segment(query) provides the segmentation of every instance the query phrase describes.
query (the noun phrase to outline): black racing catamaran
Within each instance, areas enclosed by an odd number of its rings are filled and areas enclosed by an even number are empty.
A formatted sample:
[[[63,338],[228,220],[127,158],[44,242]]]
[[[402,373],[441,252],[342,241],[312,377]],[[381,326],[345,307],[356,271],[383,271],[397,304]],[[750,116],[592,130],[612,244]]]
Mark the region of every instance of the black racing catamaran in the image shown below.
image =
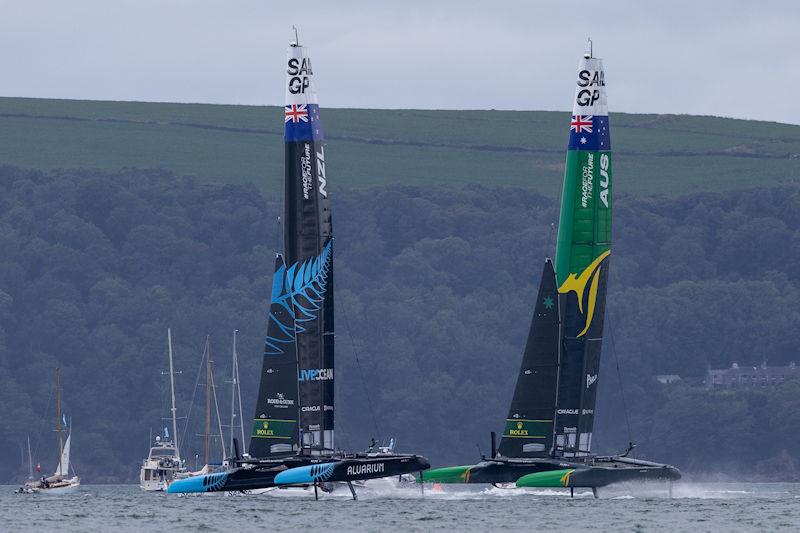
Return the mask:
[[[219,491],[238,491],[286,485],[313,485],[315,489],[324,483],[346,482],[356,498],[351,482],[420,472],[430,467],[423,456],[395,453],[389,449],[351,454],[336,449],[334,443],[334,339],[333,238],[329,190],[326,172],[326,155],[311,62],[306,49],[298,44],[296,35],[288,50],[284,120],[285,130],[283,252],[276,259],[261,378],[248,454],[240,454],[237,443],[227,471],[174,481],[167,490],[172,493]]]
[[[428,471],[421,476],[424,481],[447,483],[471,483],[514,484],[518,487],[588,487],[597,495],[597,487],[628,480],[677,480],[681,473],[672,466],[628,458],[628,452],[614,456],[598,456],[591,453],[591,446],[603,328],[611,239],[611,166],[609,125],[602,60],[592,57],[591,47],[580,62],[571,121],[558,233],[555,266],[549,258],[545,261],[532,321],[514,394],[499,448],[492,433],[491,456],[474,465],[441,468]]]

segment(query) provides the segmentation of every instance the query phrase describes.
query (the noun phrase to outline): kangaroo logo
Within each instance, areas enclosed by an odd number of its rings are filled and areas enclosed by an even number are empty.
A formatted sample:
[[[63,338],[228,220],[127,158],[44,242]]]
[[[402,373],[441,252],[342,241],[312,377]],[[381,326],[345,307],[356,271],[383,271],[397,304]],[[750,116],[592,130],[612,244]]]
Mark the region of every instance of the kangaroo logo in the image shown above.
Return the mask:
[[[580,313],[585,316],[585,324],[583,329],[576,337],[582,337],[588,330],[594,317],[599,281],[599,277],[601,270],[601,262],[612,253],[608,250],[599,255],[578,277],[574,274],[570,274],[557,291],[562,294],[567,294],[574,291],[578,300],[578,306]],[[588,284],[588,300],[586,309],[584,312],[584,299],[587,289]]]

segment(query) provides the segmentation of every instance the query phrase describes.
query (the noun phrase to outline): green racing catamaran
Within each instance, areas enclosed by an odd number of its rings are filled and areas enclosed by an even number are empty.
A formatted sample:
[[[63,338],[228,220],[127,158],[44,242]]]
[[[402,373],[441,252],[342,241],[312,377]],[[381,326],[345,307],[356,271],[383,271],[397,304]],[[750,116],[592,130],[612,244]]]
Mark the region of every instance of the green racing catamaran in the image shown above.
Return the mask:
[[[513,484],[517,487],[591,487],[596,497],[598,487],[627,480],[677,480],[681,473],[674,467],[628,457],[628,452],[614,456],[597,456],[591,450],[611,246],[612,183],[609,122],[602,60],[594,57],[590,49],[580,61],[571,120],[554,265],[550,258],[545,261],[531,325],[515,390],[499,447],[492,432],[491,455],[477,464],[433,469],[420,475],[424,482]]]

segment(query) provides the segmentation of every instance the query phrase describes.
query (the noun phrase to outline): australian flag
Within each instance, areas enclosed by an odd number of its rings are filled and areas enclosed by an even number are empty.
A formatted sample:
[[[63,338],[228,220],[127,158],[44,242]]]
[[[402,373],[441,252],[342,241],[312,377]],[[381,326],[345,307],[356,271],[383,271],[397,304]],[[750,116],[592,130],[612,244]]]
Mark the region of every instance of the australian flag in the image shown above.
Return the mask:
[[[611,150],[610,142],[609,117],[596,115],[573,115],[570,124],[570,135],[568,148],[572,150]]]
[[[321,140],[323,136],[320,119],[319,108],[318,104],[293,104],[285,106],[284,112],[285,124],[285,142],[302,141],[312,141]]]

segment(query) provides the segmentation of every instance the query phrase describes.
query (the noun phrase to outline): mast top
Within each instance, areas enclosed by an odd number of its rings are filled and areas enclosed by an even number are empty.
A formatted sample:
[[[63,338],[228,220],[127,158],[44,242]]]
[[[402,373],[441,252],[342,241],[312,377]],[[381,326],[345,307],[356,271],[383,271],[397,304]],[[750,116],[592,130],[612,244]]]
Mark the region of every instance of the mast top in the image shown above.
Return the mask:
[[[296,47],[300,46],[297,27],[293,24],[292,28],[294,32],[294,40],[290,42],[290,46],[295,47]]]
[[[587,40],[588,45],[588,49],[584,54],[584,58],[588,59],[593,58],[593,44],[591,39],[590,36]]]

